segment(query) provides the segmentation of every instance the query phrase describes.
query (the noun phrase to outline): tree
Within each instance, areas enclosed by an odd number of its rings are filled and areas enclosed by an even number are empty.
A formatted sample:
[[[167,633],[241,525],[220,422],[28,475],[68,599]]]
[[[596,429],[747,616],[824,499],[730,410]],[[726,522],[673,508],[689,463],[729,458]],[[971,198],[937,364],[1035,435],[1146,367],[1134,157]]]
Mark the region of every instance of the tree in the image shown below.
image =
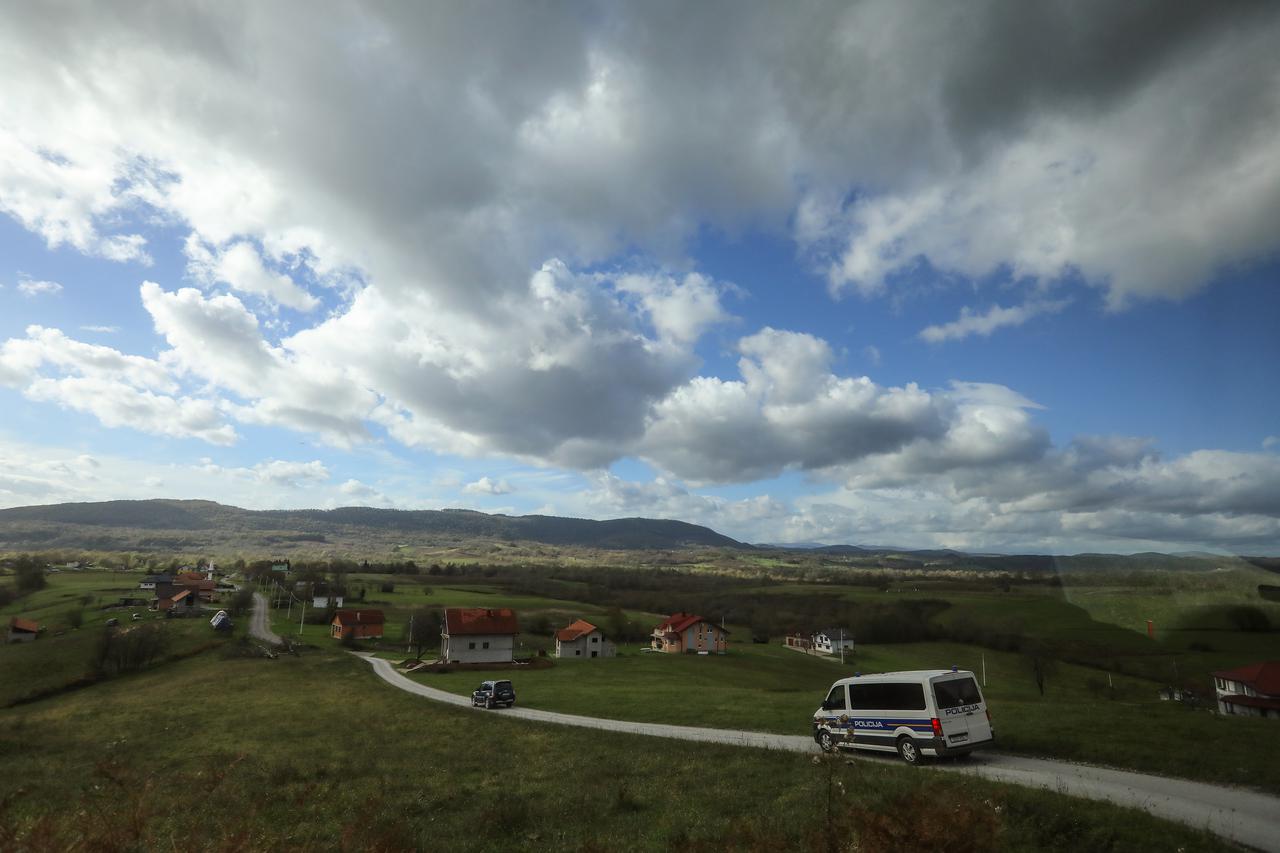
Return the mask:
[[[73,629],[77,629],[81,627],[83,623],[84,615],[83,607],[73,608],[67,612],[65,617],[68,625]]]
[[[442,611],[432,608],[415,608],[410,611],[402,632],[402,639],[417,658],[421,658],[424,649],[438,645],[440,636],[441,624],[440,619]]]
[[[1057,671],[1057,661],[1048,655],[1044,648],[1033,646],[1025,652],[1026,667],[1031,674],[1041,696],[1045,695],[1045,684],[1049,677],[1056,675]]]
[[[22,554],[14,560],[14,567],[17,578],[16,586],[19,593],[23,594],[43,589],[46,585],[43,565],[33,556],[26,554]]]

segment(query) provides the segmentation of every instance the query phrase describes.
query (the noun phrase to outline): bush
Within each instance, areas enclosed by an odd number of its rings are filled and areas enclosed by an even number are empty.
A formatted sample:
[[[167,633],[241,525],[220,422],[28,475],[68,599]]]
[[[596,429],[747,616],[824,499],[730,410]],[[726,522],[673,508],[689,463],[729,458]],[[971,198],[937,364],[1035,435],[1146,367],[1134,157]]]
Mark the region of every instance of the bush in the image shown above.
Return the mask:
[[[95,646],[90,664],[94,672],[100,675],[113,675],[143,669],[164,654],[169,647],[169,638],[163,627],[157,624],[144,624],[125,630],[105,626]]]

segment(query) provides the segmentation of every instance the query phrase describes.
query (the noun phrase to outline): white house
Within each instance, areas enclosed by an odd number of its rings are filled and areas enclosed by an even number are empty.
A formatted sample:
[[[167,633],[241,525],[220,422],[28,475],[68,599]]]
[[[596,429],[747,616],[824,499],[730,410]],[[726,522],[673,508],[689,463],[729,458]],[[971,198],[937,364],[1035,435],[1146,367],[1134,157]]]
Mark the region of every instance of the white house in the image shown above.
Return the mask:
[[[580,619],[557,631],[555,637],[556,641],[555,654],[556,658],[600,658],[616,656],[616,645],[605,638],[601,629],[584,620]]]
[[[1269,661],[1213,673],[1216,698],[1219,714],[1268,717],[1280,719],[1280,661]]]
[[[145,576],[139,584],[139,589],[148,590],[155,590],[158,584],[166,586],[174,583],[174,575],[162,574],[160,575],[153,575]]]
[[[329,607],[331,602],[335,608],[342,608],[344,604],[344,596],[338,595],[317,594],[313,596],[313,607],[321,609],[325,609]]]
[[[826,628],[815,633],[813,637],[813,647],[815,651],[827,654],[837,654],[842,650],[849,651],[854,648],[854,640],[851,632],[842,628]]]
[[[451,663],[484,663],[509,662],[513,660],[515,640],[519,630],[515,612],[508,608],[445,608],[441,637],[440,660]]]

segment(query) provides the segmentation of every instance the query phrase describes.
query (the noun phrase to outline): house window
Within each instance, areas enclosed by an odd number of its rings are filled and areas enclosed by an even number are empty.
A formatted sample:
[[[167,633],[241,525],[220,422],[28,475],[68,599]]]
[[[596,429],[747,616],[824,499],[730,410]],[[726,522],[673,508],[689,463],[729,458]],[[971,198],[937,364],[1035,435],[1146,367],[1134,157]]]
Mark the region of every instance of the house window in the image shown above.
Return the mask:
[[[468,645],[469,650],[474,650],[476,647],[476,643],[474,642],[469,642]]]
[[[486,641],[487,642],[483,642],[482,647],[484,649],[489,649],[490,645],[490,643]]]
[[[590,641],[593,645],[599,642],[599,638],[594,636],[593,636]]]
[[[575,653],[574,651],[575,656],[580,656],[581,654],[581,650],[575,649]]]

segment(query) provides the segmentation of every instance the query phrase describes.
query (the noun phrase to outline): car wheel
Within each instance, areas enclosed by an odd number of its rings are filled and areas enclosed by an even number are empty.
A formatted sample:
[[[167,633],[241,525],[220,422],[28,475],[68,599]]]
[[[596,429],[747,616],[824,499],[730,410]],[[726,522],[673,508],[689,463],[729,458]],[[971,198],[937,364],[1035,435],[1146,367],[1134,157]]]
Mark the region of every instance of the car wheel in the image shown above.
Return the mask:
[[[919,748],[911,737],[904,735],[898,739],[896,746],[899,755],[907,764],[914,765],[920,764],[923,760],[923,756]]]
[[[494,703],[491,698],[485,700],[485,709],[494,709]]]
[[[836,744],[834,738],[829,730],[823,729],[819,734],[818,739],[818,743],[821,749],[827,753],[833,753],[836,749]]]

